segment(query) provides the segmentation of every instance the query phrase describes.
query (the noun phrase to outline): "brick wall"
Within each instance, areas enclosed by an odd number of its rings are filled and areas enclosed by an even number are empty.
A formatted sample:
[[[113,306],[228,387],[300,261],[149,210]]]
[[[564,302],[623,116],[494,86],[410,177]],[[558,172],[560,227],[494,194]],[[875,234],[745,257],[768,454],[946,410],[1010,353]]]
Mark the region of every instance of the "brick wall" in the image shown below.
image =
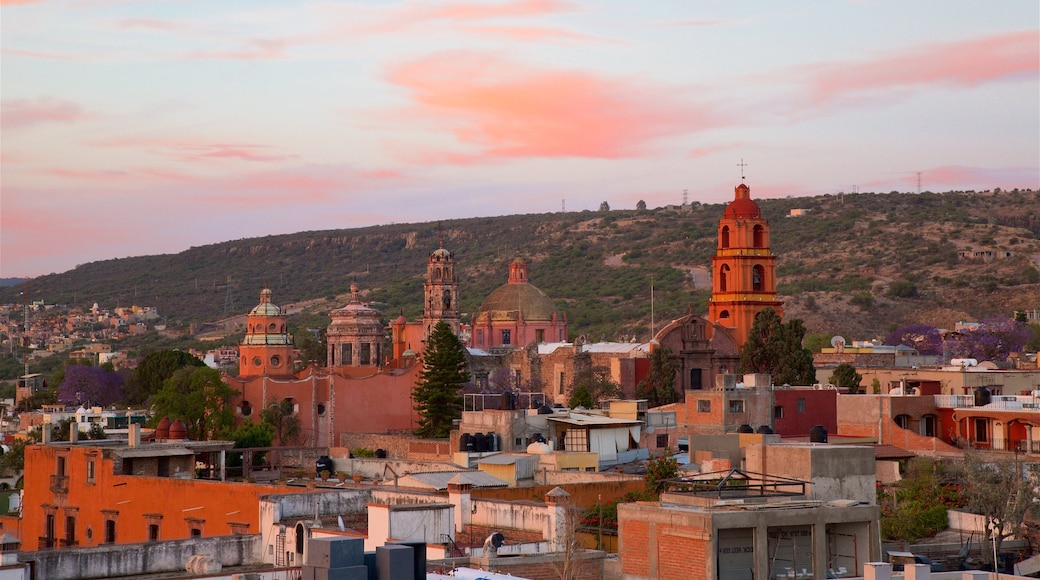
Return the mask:
[[[627,522],[619,531],[619,552],[622,565],[622,570],[626,575],[649,576],[650,572],[649,550],[651,547],[649,534],[650,530],[650,523],[643,521]]]

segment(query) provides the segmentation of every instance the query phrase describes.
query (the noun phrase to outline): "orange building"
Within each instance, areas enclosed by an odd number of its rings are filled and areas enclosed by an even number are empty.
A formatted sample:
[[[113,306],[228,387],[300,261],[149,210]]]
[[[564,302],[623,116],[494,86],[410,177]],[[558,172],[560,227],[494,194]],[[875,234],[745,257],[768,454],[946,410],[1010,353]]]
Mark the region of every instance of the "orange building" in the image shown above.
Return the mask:
[[[708,318],[711,322],[731,330],[739,349],[746,342],[756,314],[769,306],[782,317],[783,302],[777,300],[776,257],[770,250],[769,226],[761,214],[760,207],[750,198],[750,188],[742,182],[735,190],[735,198],[726,208],[718,226],[718,240],[716,254],[712,259],[713,287],[709,307]]]
[[[29,551],[70,546],[88,547],[106,544],[124,544],[197,537],[259,533],[259,496],[285,492],[290,488],[195,479],[196,460],[232,447],[233,442],[217,441],[203,442],[187,441],[129,444],[125,441],[101,441],[79,443],[63,442],[30,446],[25,449],[24,491],[21,521],[14,518],[1,518],[6,532],[13,533],[19,528],[22,550]]]
[[[294,363],[293,338],[287,331],[286,321],[287,316],[272,300],[273,292],[265,286],[260,296],[260,303],[252,309],[247,318],[247,332],[239,348],[241,376],[292,376]]]

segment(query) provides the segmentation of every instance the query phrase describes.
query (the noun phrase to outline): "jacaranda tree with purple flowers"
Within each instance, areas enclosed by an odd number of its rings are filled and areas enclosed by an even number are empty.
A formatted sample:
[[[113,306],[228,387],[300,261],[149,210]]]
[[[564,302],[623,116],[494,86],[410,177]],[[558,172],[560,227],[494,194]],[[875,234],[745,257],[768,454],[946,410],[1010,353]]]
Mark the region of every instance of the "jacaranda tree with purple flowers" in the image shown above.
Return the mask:
[[[1025,344],[1031,340],[1033,331],[1028,324],[1005,318],[991,318],[982,321],[975,330],[963,330],[947,338],[947,350],[953,357],[972,358],[982,361],[1002,362],[1007,360],[1009,354],[1013,352],[1021,352]]]
[[[59,387],[58,402],[65,404],[74,404],[107,406],[123,400],[123,388],[125,381],[124,376],[117,372],[106,370],[100,367],[80,365],[69,365],[64,368],[65,378]]]
[[[942,355],[943,345],[942,336],[937,328],[931,326],[914,324],[901,326],[887,336],[884,344],[893,346],[904,345],[915,349],[922,355]]]

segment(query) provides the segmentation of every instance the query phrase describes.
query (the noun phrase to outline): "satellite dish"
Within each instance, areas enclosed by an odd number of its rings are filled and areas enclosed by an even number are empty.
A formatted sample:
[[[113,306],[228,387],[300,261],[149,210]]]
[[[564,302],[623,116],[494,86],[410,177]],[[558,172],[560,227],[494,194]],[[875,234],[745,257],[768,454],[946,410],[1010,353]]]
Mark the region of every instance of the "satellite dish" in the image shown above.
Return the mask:
[[[834,348],[840,348],[845,346],[846,341],[841,335],[837,335],[831,338],[830,344]]]
[[[649,434],[653,434],[655,430],[654,426],[647,426],[645,430],[646,434],[651,435]]]

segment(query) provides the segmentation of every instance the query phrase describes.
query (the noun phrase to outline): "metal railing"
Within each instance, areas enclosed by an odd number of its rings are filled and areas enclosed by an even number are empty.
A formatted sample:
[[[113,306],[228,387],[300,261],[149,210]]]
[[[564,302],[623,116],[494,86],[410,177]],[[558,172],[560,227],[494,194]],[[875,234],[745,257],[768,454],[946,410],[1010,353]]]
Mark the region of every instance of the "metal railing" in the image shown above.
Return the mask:
[[[68,493],[69,485],[69,477],[64,475],[50,475],[50,488],[53,493]]]

